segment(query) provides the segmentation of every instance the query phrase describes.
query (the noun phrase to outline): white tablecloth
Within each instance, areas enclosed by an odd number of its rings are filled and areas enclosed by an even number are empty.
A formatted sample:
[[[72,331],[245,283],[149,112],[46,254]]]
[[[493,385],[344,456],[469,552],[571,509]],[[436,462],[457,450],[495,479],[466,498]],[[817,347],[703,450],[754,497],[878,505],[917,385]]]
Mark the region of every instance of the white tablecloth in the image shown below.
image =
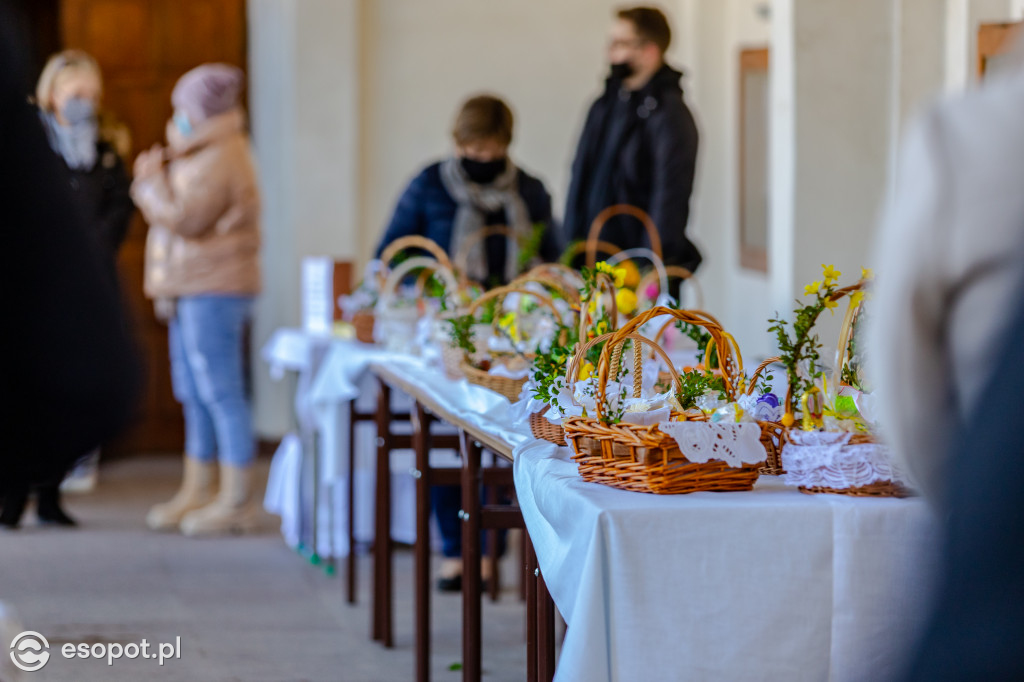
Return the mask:
[[[293,547],[311,542],[314,519],[318,530],[317,552],[321,557],[347,556],[347,472],[349,402],[355,399],[361,412],[374,411],[376,404],[376,381],[367,373],[371,361],[405,358],[369,345],[325,335],[312,335],[297,329],[285,328],[276,331],[262,349],[261,355],[270,366],[273,377],[282,377],[286,371],[298,372],[295,401],[295,410],[298,432],[287,435],[273,458],[263,507],[282,518],[281,532],[286,542]],[[355,503],[355,538],[362,542],[372,542],[375,483],[375,424],[366,422],[356,425]],[[412,543],[415,539],[414,479],[410,472],[413,465],[412,452],[392,456],[392,538],[400,542]],[[317,513],[313,515],[310,460],[303,453],[316,451],[319,460],[319,493]],[[409,400],[400,394],[393,396],[392,409],[408,408]],[[445,460],[445,453],[438,453],[434,459]]]
[[[568,626],[555,680],[688,680],[842,681],[891,679],[916,631],[928,591],[928,565],[934,538],[933,520],[921,499],[855,499],[838,495],[803,495],[773,477],[762,477],[751,492],[661,496],[623,491],[581,481],[567,449],[536,441],[523,444],[514,451],[517,496],[548,587]]]

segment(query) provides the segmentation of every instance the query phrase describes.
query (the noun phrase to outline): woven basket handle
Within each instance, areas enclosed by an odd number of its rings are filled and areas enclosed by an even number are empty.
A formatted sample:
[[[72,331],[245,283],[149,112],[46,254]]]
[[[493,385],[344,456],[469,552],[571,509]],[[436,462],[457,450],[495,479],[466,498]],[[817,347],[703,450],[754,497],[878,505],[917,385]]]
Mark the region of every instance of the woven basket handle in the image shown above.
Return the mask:
[[[849,358],[849,344],[854,334],[855,324],[863,305],[863,298],[856,302],[852,297],[845,314],[840,332],[833,370],[832,385],[837,390],[841,384],[842,370]],[[865,282],[861,281],[851,287],[851,292],[863,290]]]
[[[601,253],[609,257],[621,252],[621,248],[610,242],[602,240],[587,241],[583,240],[569,245],[563,253],[560,259],[561,263],[572,263],[576,257],[588,250],[589,246],[593,245],[595,253],[595,262],[597,253]]]
[[[719,367],[725,375],[727,371],[731,376],[738,377],[741,384],[743,380],[743,363],[742,356],[737,341],[732,335],[727,332],[722,331],[721,334],[723,341],[722,347],[728,347],[728,352],[724,353],[719,352]],[[704,361],[705,368],[710,369],[710,360],[712,351],[720,345],[716,341],[714,335],[706,347]],[[735,361],[735,365],[727,368],[727,363],[731,361]],[[742,390],[743,386],[739,386],[737,390]]]
[[[690,323],[706,329],[712,335],[712,341],[718,348],[723,349],[719,353],[720,365],[727,395],[731,400],[735,398],[737,386],[740,381],[734,373],[736,362],[731,358],[735,346],[727,340],[726,335],[721,326],[705,313],[679,310],[663,307],[654,307],[642,313],[621,328],[616,334],[627,334],[637,332],[650,320],[663,316],[669,316],[673,319]]]
[[[634,217],[641,221],[647,233],[651,249],[659,258],[663,258],[660,235],[653,221],[647,213],[639,208],[628,204],[617,204],[606,208],[597,215],[591,225],[586,242],[586,264],[592,268],[596,262],[596,256],[600,234],[606,223],[613,217],[620,215],[626,215]]]
[[[444,266],[438,261],[426,256],[415,256],[403,262],[389,273],[381,289],[378,307],[387,307],[395,295],[397,287],[406,276],[415,269],[422,268],[431,270],[445,281],[446,291],[451,292],[456,291],[458,285],[453,274],[450,269]],[[421,296],[418,301],[423,301]]]
[[[868,283],[864,280],[861,280],[852,285],[838,289],[829,297],[831,301],[837,301],[857,291],[864,289]],[[792,386],[788,386],[784,405],[786,414],[793,415],[793,403]],[[839,348],[844,350],[849,340],[847,334],[852,333],[852,320],[849,330],[845,329],[845,319],[844,322],[844,327],[840,335]],[[855,315],[859,313],[860,306],[858,306]],[[847,315],[851,314],[848,308]],[[834,373],[833,380],[837,379]],[[838,386],[838,382],[832,385]],[[839,370],[841,373],[841,364]]]
[[[482,228],[468,235],[459,246],[454,258],[454,263],[455,269],[463,280],[467,279],[466,272],[469,258],[473,248],[479,243],[493,236],[505,236],[510,243],[514,238],[514,231],[510,227],[502,225],[495,225]]]
[[[487,292],[473,301],[466,310],[466,315],[473,315],[482,305],[488,301],[496,298],[502,301],[508,294],[517,293],[534,297],[541,305],[549,309],[553,314],[558,322],[562,324],[562,317],[551,298],[539,292],[524,288],[524,287],[510,284],[506,286],[493,289]]]
[[[580,300],[578,291],[558,278],[550,276],[540,271],[535,269],[517,278],[508,284],[512,286],[522,287],[529,283],[536,283],[557,294],[563,298],[571,306],[579,306]]]
[[[380,259],[386,266],[403,250],[414,248],[426,251],[445,267],[451,270],[453,265],[446,252],[435,242],[425,237],[418,235],[410,235],[396,239],[389,244],[382,253]]]
[[[621,353],[626,340],[632,340],[634,344],[633,398],[641,398],[641,389],[643,377],[643,354],[641,346],[646,343],[658,354],[668,367],[676,390],[681,391],[681,378],[667,354],[661,347],[650,339],[642,336],[637,333],[625,333],[621,330],[612,335],[602,351],[601,357],[598,368],[598,391],[595,402],[597,417],[600,421],[603,417],[603,406],[606,400],[607,383],[610,378],[618,375]]]
[[[653,337],[654,341],[659,344],[663,343],[664,337],[668,329],[679,322],[675,317],[664,322]],[[722,329],[721,323],[711,314],[701,310],[690,309],[685,311],[689,314],[703,319],[709,323]],[[650,357],[654,357],[653,351]]]
[[[757,382],[764,371],[771,365],[781,361],[781,357],[770,357],[761,362],[754,371],[749,380],[749,384],[746,391],[747,395],[752,395],[755,391]]]
[[[656,276],[660,284],[661,291],[667,291],[668,283],[668,277],[667,270],[661,258],[652,250],[644,247],[638,247],[621,251],[606,259],[606,262],[610,265],[615,266],[626,260],[630,260],[638,258],[645,258],[654,266],[654,270],[649,273],[647,277]],[[646,277],[640,280],[642,282],[648,278]],[[638,291],[642,291],[640,288],[638,283]]]
[[[578,300],[579,297],[579,290],[583,285],[583,279],[577,271],[560,263],[542,263],[532,268],[521,276],[522,278],[533,277],[542,277],[557,280],[563,290],[573,292]]]

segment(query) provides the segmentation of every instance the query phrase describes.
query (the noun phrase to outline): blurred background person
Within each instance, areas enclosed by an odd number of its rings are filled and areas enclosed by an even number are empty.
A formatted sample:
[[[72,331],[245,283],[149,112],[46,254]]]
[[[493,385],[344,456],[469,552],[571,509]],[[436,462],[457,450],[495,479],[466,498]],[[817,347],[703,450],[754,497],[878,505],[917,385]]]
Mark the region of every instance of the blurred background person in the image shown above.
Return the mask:
[[[413,234],[422,235],[434,241],[454,256],[467,238],[487,226],[506,225],[513,229],[516,240],[493,236],[477,242],[468,259],[469,278],[492,286],[508,282],[522,270],[518,242],[535,241],[534,226],[540,230],[538,256],[545,261],[555,261],[559,254],[552,220],[550,195],[542,182],[517,166],[509,157],[509,147],[513,138],[514,121],[512,111],[505,102],[495,96],[481,95],[469,99],[459,109],[452,133],[454,148],[452,156],[428,166],[415,177],[401,195],[390,223],[377,248],[377,257],[394,239]],[[461,590],[461,520],[457,517],[462,504],[459,486],[432,486],[431,501],[442,539],[443,560],[439,573],[438,587],[445,591]]]
[[[243,356],[244,334],[260,284],[260,199],[244,114],[239,103],[244,74],[234,66],[207,63],[183,75],[172,92],[173,117],[167,126],[167,148],[157,146],[139,155],[135,163],[132,195],[150,226],[146,248],[145,295],[154,300],[158,316],[168,322],[172,380],[175,396],[183,407],[185,421],[184,468],[182,486],[170,501],[151,508],[146,523],[157,530],[179,529],[187,535],[211,534],[252,529],[258,520],[251,469],[255,448],[250,405],[246,394]],[[213,495],[219,462],[219,493]]]
[[[130,416],[139,388],[140,364],[107,255],[95,237],[96,226],[71,194],[62,165],[50,149],[38,113],[27,102],[28,89],[21,36],[14,31],[15,21],[7,7],[0,6],[0,167],[0,196],[5,209],[5,246],[0,252],[0,279],[6,292],[17,292],[6,299],[4,333],[0,335],[0,357],[6,359],[0,377],[0,425],[6,442],[0,452],[0,527],[17,527],[32,484],[59,481],[75,460],[118,432]]]
[[[684,101],[680,81],[683,74],[665,63],[665,53],[671,43],[671,30],[665,15],[657,8],[639,7],[619,10],[610,32],[608,51],[610,69],[603,94],[591,105],[577,148],[567,200],[563,232],[568,242],[585,239],[592,223],[601,211],[615,204],[630,204],[648,213],[659,230],[665,262],[695,271],[702,259],[697,247],[685,235],[696,168],[698,133],[693,117]],[[612,217],[600,237],[623,249],[649,246],[643,228],[633,217]]]
[[[467,100],[458,112],[452,133],[454,148],[452,155],[425,168],[412,180],[402,194],[377,249],[378,257],[388,244],[401,237],[414,234],[428,237],[454,256],[469,236],[487,226],[504,225],[512,229],[516,239],[493,236],[477,243],[468,261],[470,279],[493,286],[510,281],[521,271],[519,247],[534,239],[535,226],[540,232],[538,256],[545,261],[557,260],[558,248],[553,225],[550,196],[542,181],[518,167],[509,157],[509,147],[513,138],[514,121],[512,111],[505,102],[495,96],[481,95]]]
[[[67,183],[86,223],[99,239],[109,266],[116,276],[117,255],[128,231],[135,207],[129,195],[130,181],[121,155],[128,154],[128,137],[126,128],[117,125],[101,114],[102,76],[98,65],[92,57],[78,50],[66,50],[50,57],[38,80],[35,96],[51,147],[61,160],[67,173]],[[40,520],[67,525],[74,524],[59,505],[59,490],[55,483],[38,488]],[[98,450],[87,455],[74,469],[61,487],[89,491],[95,486],[99,456]]]
[[[933,613],[906,679],[917,681],[1015,680],[1024,678],[1024,665],[1019,652],[1024,630],[1024,488],[1024,455],[1018,430],[1016,401],[1024,375],[1019,346],[1024,327],[1024,197],[1018,182],[1024,170],[1024,124],[1016,113],[1024,106],[1024,45],[1018,43],[1001,74],[988,77],[982,87],[935,104],[910,126],[901,150],[894,191],[877,243],[878,278],[869,343],[885,430],[897,457],[936,510],[943,525],[943,547]]]

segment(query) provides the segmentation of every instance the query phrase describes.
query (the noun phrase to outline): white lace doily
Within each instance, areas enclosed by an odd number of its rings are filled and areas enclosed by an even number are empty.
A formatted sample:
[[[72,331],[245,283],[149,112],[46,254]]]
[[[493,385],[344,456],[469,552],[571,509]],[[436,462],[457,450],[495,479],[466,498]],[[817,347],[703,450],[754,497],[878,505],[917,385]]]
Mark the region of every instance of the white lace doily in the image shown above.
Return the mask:
[[[767,458],[767,453],[760,441],[761,429],[756,423],[669,422],[662,422],[657,426],[660,430],[673,438],[686,458],[694,463],[704,463],[715,459],[722,460],[734,468],[762,462]]]
[[[785,445],[781,455],[783,468],[787,471],[783,481],[794,486],[842,488],[861,487],[883,481],[906,482],[894,464],[887,447],[877,443],[849,445],[851,434],[847,432],[829,432],[792,430],[789,435],[790,442]]]

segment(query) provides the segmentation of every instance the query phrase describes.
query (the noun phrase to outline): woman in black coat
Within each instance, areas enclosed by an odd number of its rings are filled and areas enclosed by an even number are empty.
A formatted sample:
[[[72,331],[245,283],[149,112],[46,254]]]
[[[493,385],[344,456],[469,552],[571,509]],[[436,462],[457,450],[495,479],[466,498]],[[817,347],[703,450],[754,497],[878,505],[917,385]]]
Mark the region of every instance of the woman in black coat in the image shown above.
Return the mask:
[[[74,460],[111,436],[126,422],[136,401],[141,366],[116,289],[96,239],[91,234],[61,177],[60,165],[48,148],[36,114],[27,104],[22,79],[24,64],[13,15],[0,3],[0,155],[0,201],[5,207],[5,248],[0,249],[0,288],[11,293],[5,308],[5,333],[0,336],[0,357],[7,359],[0,375],[0,430],[5,436],[0,453],[0,526],[17,526],[30,482],[59,480]]]

